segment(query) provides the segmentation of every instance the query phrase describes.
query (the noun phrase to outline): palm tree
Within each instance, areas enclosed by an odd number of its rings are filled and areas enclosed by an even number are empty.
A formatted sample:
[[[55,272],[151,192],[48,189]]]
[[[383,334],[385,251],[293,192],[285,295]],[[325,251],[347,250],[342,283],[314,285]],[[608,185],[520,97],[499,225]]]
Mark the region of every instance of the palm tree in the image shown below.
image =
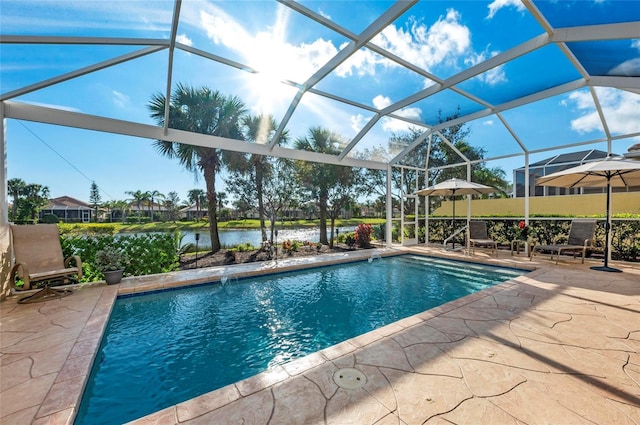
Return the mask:
[[[163,203],[167,213],[166,216],[167,220],[170,220],[174,222],[178,219],[180,206],[180,199],[177,192],[171,190],[164,199]]]
[[[218,192],[217,194],[217,198],[218,204],[217,206],[218,212],[222,211],[224,208],[227,201],[228,196],[226,192]]]
[[[123,225],[126,221],[126,212],[129,206],[129,202],[122,200],[118,200],[113,202],[112,207],[113,210],[120,210],[121,214],[121,218]]]
[[[244,103],[238,98],[234,96],[225,97],[222,93],[210,89],[206,87],[196,88],[178,84],[170,99],[169,127],[199,133],[241,140],[242,136],[239,123],[246,111]],[[182,165],[189,171],[195,172],[199,170],[203,173],[206,186],[208,205],[208,212],[212,252],[218,252],[221,248],[217,222],[215,177],[221,166],[218,149],[191,145],[163,140],[157,140],[155,144],[160,153],[169,158],[177,158]],[[149,107],[152,116],[160,126],[165,126],[165,109],[166,99],[163,94],[159,93],[152,96]]]
[[[13,178],[8,180],[7,187],[8,195],[13,198],[11,219],[15,220],[17,212],[18,205],[18,201],[20,197],[23,193],[27,185],[25,181],[19,178]]]
[[[135,203],[137,207],[138,221],[139,224],[140,222],[140,214],[142,210],[142,203],[148,199],[147,193],[139,190],[136,191],[125,191],[125,194],[130,195],[132,198],[128,201],[131,203]]]
[[[104,201],[100,206],[105,209],[109,218],[108,222],[112,222],[112,213],[114,209],[114,205],[116,201],[112,200],[110,201]]]
[[[267,240],[265,217],[264,193],[264,180],[270,178],[271,172],[271,163],[268,157],[263,155],[253,154],[246,155],[234,153],[225,155],[225,160],[228,169],[235,173],[235,178],[242,176],[251,180],[252,184],[243,186],[249,186],[258,204],[258,211],[260,223],[262,242]],[[242,128],[245,141],[262,144],[270,143],[278,125],[274,118],[271,116],[266,117],[262,115],[256,116],[247,116],[242,119]],[[278,141],[278,145],[286,144],[288,137],[288,132],[285,130]],[[238,186],[234,189],[240,189]],[[252,197],[245,195],[250,199]]]
[[[320,232],[320,243],[328,246],[327,231],[327,211],[328,207],[329,189],[336,183],[337,166],[326,164],[297,161],[297,168],[300,175],[300,180],[306,185],[308,190],[318,199]],[[336,142],[341,143],[342,138],[326,129],[318,127],[314,127],[309,130],[308,136],[296,139],[295,146],[297,149],[320,153],[336,155],[340,152],[337,148],[332,145]]]
[[[160,192],[156,190],[152,190],[154,191],[148,191],[147,194],[148,197],[150,202],[151,214],[151,220],[153,223],[153,214],[154,204],[155,200],[161,201],[161,200],[165,199],[165,195]]]
[[[188,199],[191,205],[195,204],[196,208],[196,216],[199,220],[200,216],[200,212],[202,205],[205,200],[206,196],[205,192],[201,189],[191,189],[188,193]]]

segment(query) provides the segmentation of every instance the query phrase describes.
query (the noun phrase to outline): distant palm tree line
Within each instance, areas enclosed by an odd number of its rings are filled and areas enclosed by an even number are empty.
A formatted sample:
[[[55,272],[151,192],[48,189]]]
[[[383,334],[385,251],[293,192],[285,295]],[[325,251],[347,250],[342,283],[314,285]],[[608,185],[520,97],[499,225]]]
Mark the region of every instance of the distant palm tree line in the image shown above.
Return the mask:
[[[174,221],[180,218],[179,215],[180,210],[186,207],[195,206],[197,218],[202,218],[204,214],[201,212],[203,208],[207,208],[207,199],[205,193],[202,189],[191,189],[187,195],[187,200],[181,201],[178,193],[172,191],[165,195],[157,190],[149,191],[145,191],[137,190],[124,192],[131,197],[124,200],[116,200],[108,201],[98,204],[102,208],[107,211],[110,218],[113,212],[117,212],[120,219],[125,223],[127,216],[135,215],[140,221],[144,215],[149,217],[151,221],[155,221],[155,217],[159,218],[162,211],[162,220]],[[220,191],[218,197],[219,199],[218,210],[222,210],[225,206],[226,194]],[[131,208],[135,205],[135,209]]]

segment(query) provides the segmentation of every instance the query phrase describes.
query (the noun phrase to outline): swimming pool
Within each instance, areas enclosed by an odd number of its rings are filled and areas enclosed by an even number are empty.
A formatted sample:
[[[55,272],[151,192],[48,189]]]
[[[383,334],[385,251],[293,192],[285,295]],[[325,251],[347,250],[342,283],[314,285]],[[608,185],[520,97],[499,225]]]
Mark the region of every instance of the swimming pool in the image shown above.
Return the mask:
[[[259,373],[274,365],[279,365],[404,318],[525,273],[524,271],[410,255],[403,255],[379,259],[263,276],[181,289],[117,299],[77,414],[75,424],[121,424]]]

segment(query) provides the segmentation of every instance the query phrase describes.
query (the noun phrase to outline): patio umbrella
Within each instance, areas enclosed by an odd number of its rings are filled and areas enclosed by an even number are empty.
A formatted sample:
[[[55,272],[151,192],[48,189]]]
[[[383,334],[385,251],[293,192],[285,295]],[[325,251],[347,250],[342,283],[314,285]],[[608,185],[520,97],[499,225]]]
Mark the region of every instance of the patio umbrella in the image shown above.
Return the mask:
[[[424,196],[437,195],[453,197],[452,231],[454,231],[455,211],[455,197],[461,195],[487,194],[497,191],[494,188],[480,184],[467,181],[455,178],[450,179],[417,191],[416,195]],[[455,248],[455,242],[453,242],[452,248]]]
[[[582,187],[606,187],[606,205],[605,246],[604,257],[604,266],[590,267],[595,270],[614,272],[621,272],[619,270],[608,266],[610,229],[610,187],[640,186],[640,162],[609,157],[603,160],[591,162],[575,167],[564,170],[539,178],[535,184],[546,186],[577,188]]]

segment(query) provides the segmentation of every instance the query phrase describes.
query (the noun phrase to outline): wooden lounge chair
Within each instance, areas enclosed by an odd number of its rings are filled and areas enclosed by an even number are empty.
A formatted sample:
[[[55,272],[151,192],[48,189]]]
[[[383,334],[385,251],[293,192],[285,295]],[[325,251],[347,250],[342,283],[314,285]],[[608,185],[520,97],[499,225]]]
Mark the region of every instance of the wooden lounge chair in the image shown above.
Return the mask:
[[[29,290],[35,284],[44,282],[44,289],[28,297],[23,298],[18,302],[23,303],[40,301],[55,297],[60,297],[71,294],[70,290],[57,290],[49,288],[49,281],[59,280],[65,283],[79,280],[82,276],[82,263],[79,256],[75,256],[64,259],[57,224],[41,224],[37,225],[11,225],[11,232],[13,251],[15,262],[10,274],[10,280],[12,287],[16,290]],[[20,288],[15,286],[16,276],[24,281]]]
[[[582,252],[582,264],[584,264],[587,249],[592,248],[596,225],[596,220],[573,220],[571,224],[570,230],[567,242],[564,244],[536,245],[532,248],[530,260],[531,261],[536,252],[545,251],[551,252],[551,259],[553,260],[554,253],[557,254],[556,259],[556,264],[558,264],[559,258],[561,253],[567,251],[572,252],[575,260],[577,252]]]
[[[487,229],[486,222],[482,221],[469,221],[469,247],[472,254],[475,252],[475,247],[490,247],[492,251],[490,252],[495,253],[497,249],[497,243],[489,238]]]

